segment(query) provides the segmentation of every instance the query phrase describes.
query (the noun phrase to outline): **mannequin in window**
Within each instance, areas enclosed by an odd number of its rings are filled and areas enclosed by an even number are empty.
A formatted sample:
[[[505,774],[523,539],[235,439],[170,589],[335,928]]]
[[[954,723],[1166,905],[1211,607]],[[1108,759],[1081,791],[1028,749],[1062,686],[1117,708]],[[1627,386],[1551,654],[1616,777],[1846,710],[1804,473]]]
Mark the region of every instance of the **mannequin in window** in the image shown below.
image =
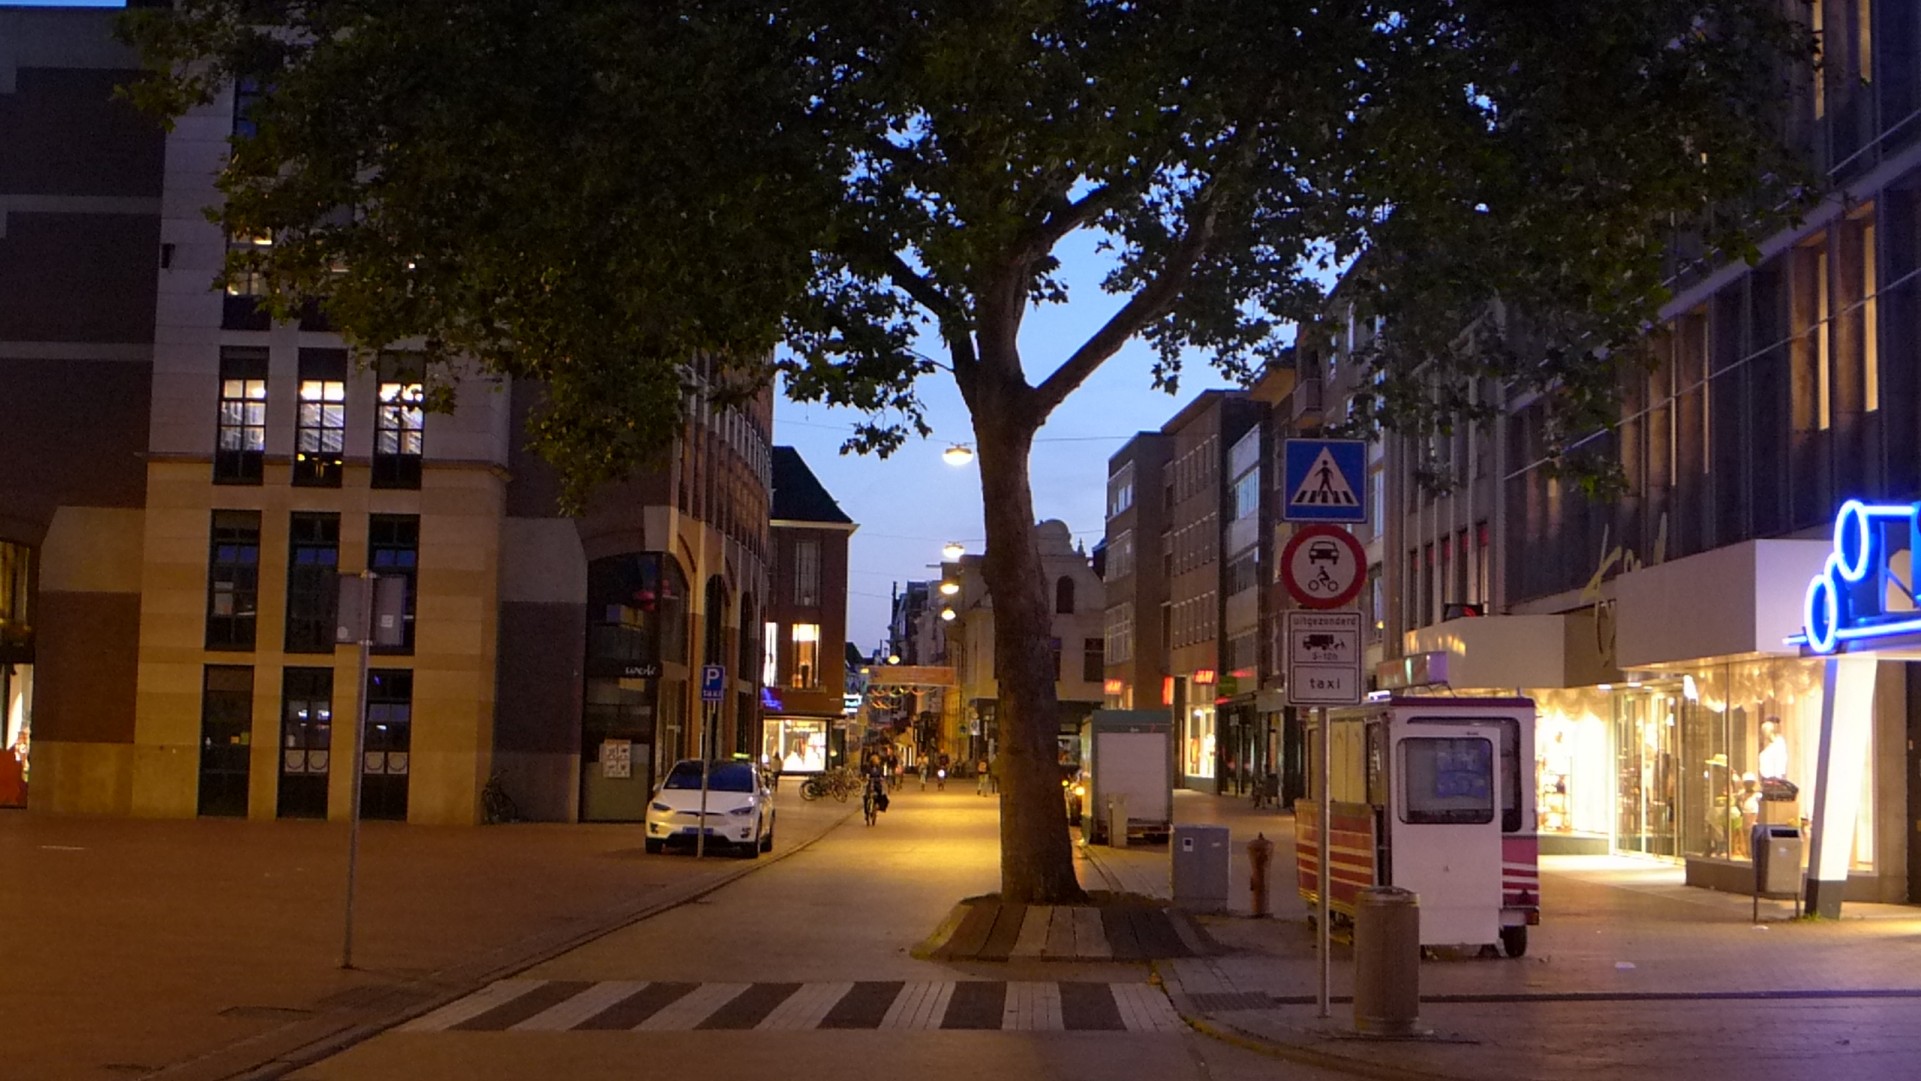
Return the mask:
[[[1777,779],[1786,779],[1788,768],[1788,749],[1778,718],[1770,718],[1761,724],[1761,748],[1757,761],[1757,773],[1760,780]]]

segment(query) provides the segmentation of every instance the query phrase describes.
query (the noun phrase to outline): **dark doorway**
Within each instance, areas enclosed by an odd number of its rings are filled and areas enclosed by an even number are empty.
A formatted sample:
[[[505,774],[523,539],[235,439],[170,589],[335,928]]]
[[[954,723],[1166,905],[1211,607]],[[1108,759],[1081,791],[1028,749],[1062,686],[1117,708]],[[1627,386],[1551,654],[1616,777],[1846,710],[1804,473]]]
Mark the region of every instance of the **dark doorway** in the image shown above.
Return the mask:
[[[328,668],[289,668],[284,671],[279,755],[280,761],[277,815],[284,818],[326,818],[331,744],[333,671]]]
[[[201,747],[197,811],[200,815],[245,817],[248,809],[253,670],[246,666],[209,665],[204,672]]]
[[[376,669],[369,673],[366,730],[363,735],[361,816],[369,819],[406,820],[408,806],[413,672],[405,669]]]

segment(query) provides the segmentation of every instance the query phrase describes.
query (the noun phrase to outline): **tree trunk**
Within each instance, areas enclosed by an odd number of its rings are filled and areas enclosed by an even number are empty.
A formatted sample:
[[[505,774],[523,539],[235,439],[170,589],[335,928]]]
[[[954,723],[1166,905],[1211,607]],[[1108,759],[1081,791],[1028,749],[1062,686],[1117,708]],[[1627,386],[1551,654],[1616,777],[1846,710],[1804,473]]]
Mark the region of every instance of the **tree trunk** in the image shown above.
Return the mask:
[[[1029,468],[1030,447],[1037,427],[1021,399],[1028,388],[1019,384],[991,387],[985,379],[969,397],[975,424],[987,537],[983,573],[992,598],[998,689],[999,744],[996,771],[1000,783],[1002,896],[1005,901],[1038,904],[1074,903],[1086,900],[1075,874],[1057,757],[1057,722],[1051,598],[1036,542]]]

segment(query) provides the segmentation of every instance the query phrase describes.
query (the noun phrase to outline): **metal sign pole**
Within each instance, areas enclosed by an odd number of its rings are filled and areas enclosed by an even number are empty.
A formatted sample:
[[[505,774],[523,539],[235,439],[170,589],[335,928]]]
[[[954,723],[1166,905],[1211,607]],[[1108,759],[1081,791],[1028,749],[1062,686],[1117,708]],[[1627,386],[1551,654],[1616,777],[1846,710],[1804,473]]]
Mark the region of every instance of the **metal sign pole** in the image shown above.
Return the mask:
[[[709,790],[709,735],[715,706],[710,703],[702,703],[703,720],[699,742],[701,766],[700,799],[700,815],[698,821],[696,840],[696,858],[703,858],[707,831],[708,796]]]
[[[349,828],[344,929],[340,968],[353,969],[352,958],[357,867],[358,833],[362,792],[362,750],[368,711],[368,679],[374,608],[375,574],[363,571],[360,575],[362,593],[360,625],[357,629],[358,645],[358,663],[357,702],[354,724],[348,740],[350,753],[347,760],[350,770]]]
[[[1318,1018],[1331,1018],[1331,938],[1330,915],[1331,865],[1331,770],[1332,766],[1331,735],[1328,708],[1322,707],[1316,711],[1319,716],[1321,797],[1318,803],[1319,857],[1317,861],[1318,885],[1317,923],[1318,935]]]

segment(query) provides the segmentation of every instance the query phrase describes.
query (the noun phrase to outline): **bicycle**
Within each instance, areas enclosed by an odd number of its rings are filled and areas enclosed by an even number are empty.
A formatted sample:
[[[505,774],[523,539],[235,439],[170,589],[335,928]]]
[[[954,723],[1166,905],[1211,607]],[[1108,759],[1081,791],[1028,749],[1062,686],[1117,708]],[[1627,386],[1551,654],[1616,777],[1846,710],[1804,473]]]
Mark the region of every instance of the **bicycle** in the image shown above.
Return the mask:
[[[866,825],[872,827],[877,823],[878,813],[878,801],[875,784],[868,784],[863,791],[862,802],[862,813]]]
[[[505,790],[502,781],[505,771],[497,769],[483,786],[481,796],[483,815],[483,824],[511,823],[519,819],[517,804]]]

